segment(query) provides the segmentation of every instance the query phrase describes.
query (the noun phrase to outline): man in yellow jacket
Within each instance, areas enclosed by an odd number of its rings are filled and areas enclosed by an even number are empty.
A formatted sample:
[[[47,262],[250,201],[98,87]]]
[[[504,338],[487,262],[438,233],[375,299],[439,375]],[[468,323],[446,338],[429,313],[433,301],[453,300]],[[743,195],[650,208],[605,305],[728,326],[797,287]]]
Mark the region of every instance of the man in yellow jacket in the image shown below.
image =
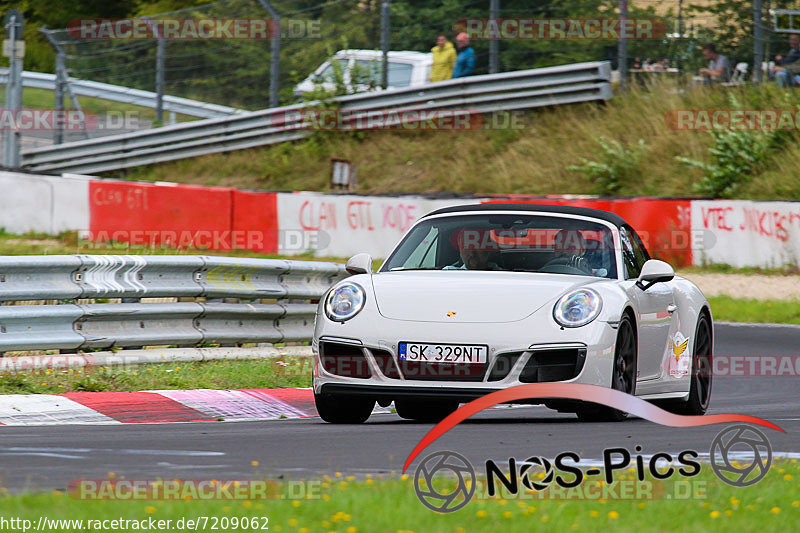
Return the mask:
[[[431,50],[433,57],[433,61],[430,74],[430,81],[435,82],[447,80],[451,79],[453,69],[456,59],[456,54],[455,49],[452,43],[448,41],[444,35],[437,36],[437,44]]]

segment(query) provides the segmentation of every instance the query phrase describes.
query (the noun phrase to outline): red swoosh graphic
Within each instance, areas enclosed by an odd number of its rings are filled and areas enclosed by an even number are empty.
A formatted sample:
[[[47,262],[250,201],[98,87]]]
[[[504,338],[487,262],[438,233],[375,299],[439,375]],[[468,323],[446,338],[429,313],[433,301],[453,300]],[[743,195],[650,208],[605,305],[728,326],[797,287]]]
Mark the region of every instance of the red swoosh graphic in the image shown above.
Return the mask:
[[[521,385],[488,394],[464,405],[444,419],[430,430],[410,453],[403,467],[403,473],[418,455],[429,445],[459,423],[477,413],[500,403],[532,398],[556,398],[580,400],[600,404],[618,409],[659,424],[672,427],[693,427],[732,422],[744,422],[763,426],[783,432],[782,428],[768,421],[753,416],[736,414],[721,414],[698,416],[686,416],[673,414],[639,398],[610,388],[593,385],[562,383],[540,383]]]

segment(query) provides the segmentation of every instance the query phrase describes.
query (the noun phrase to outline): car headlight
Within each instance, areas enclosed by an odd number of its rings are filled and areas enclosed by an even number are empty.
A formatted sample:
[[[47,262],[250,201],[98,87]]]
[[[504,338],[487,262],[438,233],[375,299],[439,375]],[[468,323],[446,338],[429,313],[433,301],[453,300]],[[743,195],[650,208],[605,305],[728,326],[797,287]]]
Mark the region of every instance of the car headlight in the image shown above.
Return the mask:
[[[563,296],[556,304],[553,311],[554,318],[559,325],[571,328],[580,327],[590,323],[598,316],[602,307],[602,300],[599,294],[591,289],[579,289]]]
[[[325,310],[327,317],[331,320],[339,322],[344,322],[354,317],[362,309],[366,299],[364,290],[358,285],[354,283],[345,283],[336,287],[330,291],[326,299],[325,306]]]

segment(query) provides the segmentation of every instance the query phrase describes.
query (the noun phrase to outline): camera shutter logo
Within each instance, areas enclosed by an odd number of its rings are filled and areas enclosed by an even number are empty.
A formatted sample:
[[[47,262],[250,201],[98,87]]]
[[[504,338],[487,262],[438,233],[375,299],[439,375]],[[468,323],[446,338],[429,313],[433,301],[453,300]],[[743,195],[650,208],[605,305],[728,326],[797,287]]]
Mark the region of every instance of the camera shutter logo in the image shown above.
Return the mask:
[[[712,442],[710,453],[711,466],[715,473],[723,482],[736,487],[744,487],[753,485],[765,477],[769,470],[772,462],[772,452],[770,443],[765,434],[749,425],[737,425],[725,429],[718,434]],[[747,463],[749,459],[752,454],[752,462],[748,464],[733,464],[734,462],[741,463]],[[737,456],[746,458],[737,460]]]
[[[430,454],[421,461],[416,470],[414,480],[414,487],[418,498],[425,506],[434,511],[442,513],[454,512],[462,508],[470,502],[476,490],[476,476],[473,467],[465,457],[457,453],[449,451],[441,451]],[[447,474],[455,477],[456,485],[451,492],[439,492],[444,480],[435,481],[436,475]]]
[[[554,477],[554,471],[550,461],[542,457],[529,457],[522,465],[519,471],[519,474],[523,485],[530,490],[535,491],[543,491],[550,485]],[[533,472],[531,471],[534,467],[538,467],[543,470],[541,480],[538,482],[531,479]]]

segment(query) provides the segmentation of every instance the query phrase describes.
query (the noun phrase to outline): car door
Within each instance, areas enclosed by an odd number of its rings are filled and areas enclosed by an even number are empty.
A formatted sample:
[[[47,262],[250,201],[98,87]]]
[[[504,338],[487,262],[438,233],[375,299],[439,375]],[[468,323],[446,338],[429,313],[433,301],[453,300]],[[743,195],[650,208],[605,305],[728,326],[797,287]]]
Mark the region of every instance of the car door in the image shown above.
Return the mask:
[[[663,372],[669,337],[673,328],[674,296],[671,282],[660,282],[652,285],[646,291],[631,285],[630,292],[638,310],[637,322],[638,326],[638,357],[637,380],[642,381],[658,378]],[[636,280],[644,264],[650,257],[640,238],[631,227],[622,227],[620,231],[622,250],[623,266],[626,280]]]

